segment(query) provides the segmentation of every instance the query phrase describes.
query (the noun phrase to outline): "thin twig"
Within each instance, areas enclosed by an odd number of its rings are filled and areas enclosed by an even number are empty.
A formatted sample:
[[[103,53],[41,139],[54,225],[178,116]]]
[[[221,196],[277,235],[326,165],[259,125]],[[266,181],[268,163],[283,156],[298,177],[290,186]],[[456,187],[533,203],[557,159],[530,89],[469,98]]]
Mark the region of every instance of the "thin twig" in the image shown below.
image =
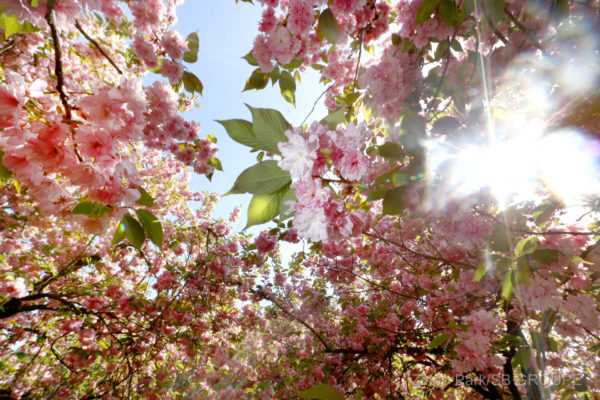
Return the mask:
[[[115,63],[110,57],[104,50],[99,43],[86,33],[83,29],[78,20],[75,21],[75,26],[78,30],[89,42],[93,44],[96,48],[109,62],[117,71],[118,73],[122,75],[123,73]]]
[[[537,49],[541,51],[544,56],[550,57],[550,54],[529,34],[529,32],[508,9],[504,9],[505,13],[514,24],[523,32],[526,37]]]
[[[310,111],[304,119],[300,125],[301,127],[306,122],[309,117],[313,112],[314,111],[317,104],[321,98],[333,85],[334,84],[331,84],[323,91],[315,101]]]
[[[14,40],[11,37],[11,39],[7,45],[1,49],[0,50],[0,55],[1,55],[9,50],[15,46]]]
[[[332,348],[319,333],[311,326],[307,323],[301,319],[295,316],[287,310],[283,306],[273,299],[262,290],[252,291],[257,294],[262,298],[271,302],[284,312],[284,313],[304,326],[318,339],[328,352],[332,350]]]

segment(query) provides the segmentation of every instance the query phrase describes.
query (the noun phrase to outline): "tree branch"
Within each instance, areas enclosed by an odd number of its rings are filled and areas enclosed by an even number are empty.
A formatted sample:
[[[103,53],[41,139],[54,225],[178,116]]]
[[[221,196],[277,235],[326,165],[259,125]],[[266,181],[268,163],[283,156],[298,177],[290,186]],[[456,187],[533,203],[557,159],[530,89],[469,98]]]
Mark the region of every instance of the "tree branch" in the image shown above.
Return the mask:
[[[523,32],[525,36],[537,49],[541,51],[544,56],[550,57],[550,54],[539,44],[537,42],[529,33],[528,31],[509,10],[505,8],[504,12],[514,24],[517,28]]]
[[[57,80],[57,84],[56,88],[58,92],[62,104],[65,109],[65,116],[70,128],[73,139],[74,139],[75,133],[72,123],[72,114],[71,107],[64,89],[64,85],[65,87],[62,59],[62,52],[60,44],[58,32],[56,27],[54,10],[53,6],[49,4],[47,7],[45,18],[50,28],[54,51],[55,53],[55,73]],[[81,163],[83,160],[77,149],[77,145],[73,143],[75,155]]]
[[[93,44],[96,48],[109,62],[117,71],[118,73],[122,75],[123,73],[115,63],[100,45],[100,44],[85,32],[79,23],[80,22],[76,20],[75,22],[75,26],[78,30],[89,42]]]

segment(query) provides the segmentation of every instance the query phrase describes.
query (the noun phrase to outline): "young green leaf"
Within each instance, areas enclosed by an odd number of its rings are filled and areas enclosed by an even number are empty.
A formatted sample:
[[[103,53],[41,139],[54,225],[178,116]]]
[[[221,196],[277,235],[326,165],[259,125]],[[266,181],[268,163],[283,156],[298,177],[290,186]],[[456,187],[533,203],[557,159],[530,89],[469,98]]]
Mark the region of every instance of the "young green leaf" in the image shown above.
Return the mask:
[[[234,119],[232,120],[221,121],[217,120],[216,122],[220,123],[225,129],[230,138],[237,142],[254,149],[262,149],[262,144],[256,137],[253,130],[252,125],[249,121],[238,119]]]
[[[460,128],[461,124],[454,118],[449,116],[445,116],[438,119],[433,123],[432,130],[433,133],[444,134],[449,134],[453,133]]]
[[[418,8],[416,16],[415,25],[419,25],[421,24],[431,17],[431,16],[438,7],[439,0],[424,0],[422,4]]]
[[[386,142],[378,147],[379,155],[385,158],[390,159],[401,160],[406,158],[406,153],[399,144],[392,142]]]
[[[539,243],[539,239],[535,236],[531,236],[517,242],[514,252],[516,259],[523,256],[535,252],[536,248]]]
[[[345,400],[345,396],[338,390],[334,387],[330,385],[326,384],[317,384],[304,391],[298,392],[299,396],[305,399],[328,400]]]
[[[202,96],[203,90],[203,85],[199,78],[195,74],[185,71],[182,78],[185,90],[191,94],[198,93]]]
[[[258,67],[258,63],[256,59],[253,55],[253,52],[251,51],[243,57],[242,58],[247,61],[249,65],[253,66]]]
[[[494,25],[498,24],[503,20],[504,16],[505,0],[483,0],[483,6],[486,11],[488,16]]]
[[[280,154],[278,147],[278,143],[287,141],[287,138],[284,133],[287,130],[291,128],[291,126],[279,111],[271,109],[256,108],[246,105],[252,113],[253,121],[252,128],[256,137],[261,144],[261,148],[269,152],[276,154]]]
[[[505,274],[502,281],[502,297],[505,299],[509,299],[511,296],[513,288],[512,270],[508,270]]]
[[[197,32],[193,32],[187,36],[188,51],[184,52],[183,60],[189,63],[194,63],[197,61],[199,48],[199,38]]]
[[[248,208],[248,218],[246,227],[243,229],[246,229],[251,226],[265,223],[270,221],[279,214],[281,194],[276,192],[277,193],[262,195],[254,195],[252,198]]]
[[[155,215],[148,211],[143,209],[136,209],[135,211],[145,230],[147,235],[156,246],[160,248],[162,247],[163,239],[163,233],[162,226],[160,221]]]
[[[283,170],[277,165],[277,161],[273,160],[268,160],[259,163],[247,169],[240,174],[230,192],[245,192],[255,194],[271,194],[292,181],[289,172]]]
[[[383,198],[383,215],[396,215],[401,213],[405,208],[403,196],[407,186],[402,186],[397,188],[391,189],[387,191]]]
[[[131,214],[126,214],[123,218],[122,223],[124,224],[125,236],[133,246],[139,249],[142,245],[146,237],[144,232],[144,228],[140,224],[139,222],[135,220]]]
[[[138,189],[140,193],[140,198],[134,203],[141,205],[149,207],[152,207],[154,204],[154,199],[150,195],[143,187],[139,187]]]
[[[434,349],[440,346],[450,338],[452,337],[452,334],[448,333],[444,333],[435,337],[430,343],[429,347],[430,349]]]
[[[88,198],[84,198],[76,205],[74,207],[71,211],[73,215],[86,215],[92,218],[101,218],[105,216],[110,210],[110,208],[98,202],[91,202]]]
[[[321,13],[319,17],[316,31],[318,36],[321,40],[324,38],[332,44],[334,44],[337,42],[339,34],[339,30],[337,22],[331,10],[328,8]]]
[[[319,122],[328,124],[329,129],[334,129],[341,123],[346,122],[345,108],[341,107],[333,111],[330,111],[328,115]]]
[[[119,223],[115,231],[111,245],[112,246],[114,246],[118,244],[125,239],[125,233],[126,227],[125,218],[123,218]]]
[[[447,26],[455,28],[459,28],[459,18],[457,5],[454,0],[442,0],[439,6],[438,10],[438,14],[440,18]]]
[[[293,77],[289,72],[284,70],[279,77],[279,85],[282,97],[291,104],[295,106],[295,97],[296,83]]]
[[[4,152],[0,150],[0,182],[1,182],[11,177],[12,173],[12,172],[5,167],[2,162],[3,157],[5,153]]]
[[[253,90],[252,89],[258,90],[262,89],[266,87],[268,83],[270,78],[269,74],[264,73],[259,67],[253,71],[251,75],[246,82],[246,84],[243,91]]]

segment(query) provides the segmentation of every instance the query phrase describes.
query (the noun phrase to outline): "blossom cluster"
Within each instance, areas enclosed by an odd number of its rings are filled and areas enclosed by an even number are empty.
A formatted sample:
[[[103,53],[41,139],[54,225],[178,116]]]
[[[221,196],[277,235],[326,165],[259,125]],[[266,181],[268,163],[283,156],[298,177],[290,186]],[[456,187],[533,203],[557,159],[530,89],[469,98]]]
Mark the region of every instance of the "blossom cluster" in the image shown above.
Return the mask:
[[[346,182],[356,182],[361,180],[369,168],[369,159],[364,152],[365,145],[373,134],[364,123],[357,124],[351,123],[344,127],[338,127],[335,131],[329,130],[325,124],[313,123],[304,133],[299,127],[285,132],[288,141],[278,144],[283,158],[278,162],[281,168],[288,171],[294,180],[292,184],[297,200],[291,207],[295,212],[293,223],[300,236],[316,241],[324,241],[347,237],[360,231],[363,222],[358,213],[350,213],[346,206],[346,200],[326,186],[321,178],[329,171],[329,163],[331,163],[335,176]]]

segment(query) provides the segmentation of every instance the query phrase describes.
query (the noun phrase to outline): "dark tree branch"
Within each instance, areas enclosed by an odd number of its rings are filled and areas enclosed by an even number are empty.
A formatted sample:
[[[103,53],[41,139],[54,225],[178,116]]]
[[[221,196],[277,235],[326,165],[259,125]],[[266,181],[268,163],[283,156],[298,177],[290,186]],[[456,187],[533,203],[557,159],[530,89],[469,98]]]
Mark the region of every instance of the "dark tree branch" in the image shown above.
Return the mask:
[[[529,32],[513,14],[509,10],[505,8],[505,13],[518,29],[522,31],[527,39],[539,50],[541,51],[544,56],[550,57],[550,54],[532,37],[531,36]]]
[[[123,73],[120,69],[110,57],[96,40],[95,40],[85,32],[79,23],[80,22],[76,20],[75,22],[75,26],[78,30],[89,42],[93,44],[96,49],[102,54],[117,71],[118,73],[122,75]]]
[[[62,53],[57,27],[56,29],[55,15],[53,6],[49,4],[47,7],[45,18],[50,28],[53,45],[55,56],[55,73],[57,81],[56,89],[57,89],[62,104],[65,109],[65,114],[66,120],[69,125],[73,139],[74,139],[75,133],[72,122],[72,111],[64,88],[65,84],[64,77],[62,59]],[[74,152],[80,162],[83,160],[77,149],[77,146],[74,142]]]

